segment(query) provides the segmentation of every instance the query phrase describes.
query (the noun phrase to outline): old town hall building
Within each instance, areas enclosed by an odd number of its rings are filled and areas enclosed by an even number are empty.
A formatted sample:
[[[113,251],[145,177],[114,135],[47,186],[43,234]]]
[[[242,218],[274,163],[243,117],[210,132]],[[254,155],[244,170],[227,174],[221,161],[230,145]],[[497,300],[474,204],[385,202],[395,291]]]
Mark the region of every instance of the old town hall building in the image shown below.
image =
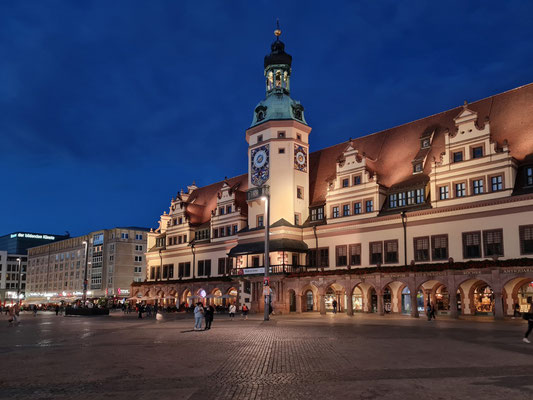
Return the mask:
[[[221,306],[236,302],[258,312],[263,309],[263,286],[265,202],[260,199],[247,202],[247,191],[268,185],[270,193],[270,251],[272,306],[277,313],[328,312],[336,298],[341,312],[403,313],[415,317],[431,302],[442,315],[489,315],[498,318],[511,315],[516,304],[527,311],[533,297],[533,83],[400,126],[310,153],[311,127],[307,124],[302,104],[290,97],[291,61],[278,32],[264,63],[267,96],[253,109],[253,120],[245,135],[248,146],[248,173],[202,187],[191,185],[177,193],[159,220],[159,227],[148,234],[146,281],[132,284],[132,293],[137,299],[168,304],[191,304],[197,300]]]

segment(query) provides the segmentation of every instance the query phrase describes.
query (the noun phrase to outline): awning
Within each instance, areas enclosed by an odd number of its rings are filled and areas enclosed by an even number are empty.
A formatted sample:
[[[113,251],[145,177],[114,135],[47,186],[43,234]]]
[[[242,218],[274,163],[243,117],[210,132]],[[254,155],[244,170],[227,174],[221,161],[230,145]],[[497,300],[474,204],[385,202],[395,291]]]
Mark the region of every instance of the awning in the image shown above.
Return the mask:
[[[306,243],[302,241],[293,239],[275,239],[270,241],[269,246],[270,252],[283,251],[302,253],[308,253],[308,247]],[[259,242],[256,242],[239,244],[231,249],[228,254],[228,256],[232,257],[249,254],[260,254],[264,253],[264,240]]]

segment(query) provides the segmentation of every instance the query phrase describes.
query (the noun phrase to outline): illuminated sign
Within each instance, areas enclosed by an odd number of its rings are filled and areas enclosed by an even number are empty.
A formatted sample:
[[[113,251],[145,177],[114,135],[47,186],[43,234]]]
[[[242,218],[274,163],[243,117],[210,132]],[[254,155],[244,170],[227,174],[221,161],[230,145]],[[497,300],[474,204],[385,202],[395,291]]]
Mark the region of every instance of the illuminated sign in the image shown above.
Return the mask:
[[[35,239],[52,240],[56,240],[55,236],[48,235],[44,234],[21,233],[15,233],[10,235],[10,238],[26,238]]]
[[[117,291],[118,294],[121,295],[125,294],[129,294],[129,290],[128,289],[124,289],[118,288]]]
[[[93,245],[98,245],[103,244],[104,238],[104,234],[102,233],[97,234],[93,235]]]

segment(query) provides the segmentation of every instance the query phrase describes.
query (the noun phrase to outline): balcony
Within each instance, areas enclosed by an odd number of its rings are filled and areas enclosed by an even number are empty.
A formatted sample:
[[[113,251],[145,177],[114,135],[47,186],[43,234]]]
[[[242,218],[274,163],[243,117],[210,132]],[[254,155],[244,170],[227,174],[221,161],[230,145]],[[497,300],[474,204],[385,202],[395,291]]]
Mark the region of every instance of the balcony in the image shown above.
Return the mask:
[[[290,274],[304,272],[308,269],[306,266],[299,265],[285,264],[281,264],[277,265],[271,265],[269,274],[271,275]],[[250,267],[248,268],[232,268],[230,274],[232,276],[255,276],[264,275],[264,267]]]

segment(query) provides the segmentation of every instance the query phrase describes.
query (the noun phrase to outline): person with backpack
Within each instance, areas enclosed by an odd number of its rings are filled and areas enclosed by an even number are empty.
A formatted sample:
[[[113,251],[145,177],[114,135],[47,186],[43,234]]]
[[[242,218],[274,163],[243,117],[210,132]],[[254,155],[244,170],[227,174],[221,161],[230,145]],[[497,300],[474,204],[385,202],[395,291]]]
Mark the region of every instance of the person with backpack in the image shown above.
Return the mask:
[[[242,307],[242,312],[243,318],[247,320],[248,318],[248,314],[249,310],[247,306],[246,305],[245,303]]]
[[[202,305],[199,301],[194,309],[194,315],[195,321],[194,330],[201,330],[202,328],[202,320],[204,316],[204,309]]]

